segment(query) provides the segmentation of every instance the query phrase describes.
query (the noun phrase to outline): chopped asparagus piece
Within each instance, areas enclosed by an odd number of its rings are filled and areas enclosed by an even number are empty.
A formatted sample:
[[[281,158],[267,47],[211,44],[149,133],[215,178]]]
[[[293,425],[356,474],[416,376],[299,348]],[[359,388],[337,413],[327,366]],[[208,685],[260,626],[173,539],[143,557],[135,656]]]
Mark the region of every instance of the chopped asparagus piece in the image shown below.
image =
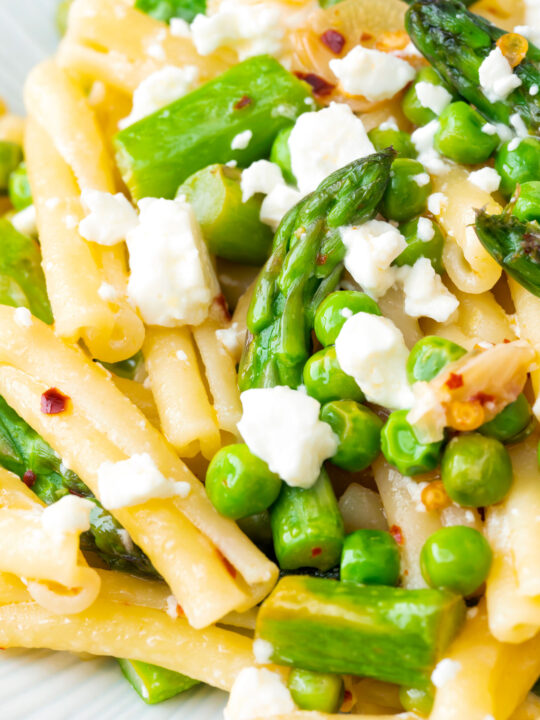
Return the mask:
[[[179,673],[145,662],[125,659],[117,659],[123,674],[146,704],[155,704],[166,700],[186,691],[200,682]]]
[[[0,194],[4,194],[8,190],[9,175],[15,170],[22,160],[22,149],[18,144],[8,141],[0,140]]]
[[[190,24],[197,14],[204,14],[206,11],[206,0],[136,0],[134,7],[158,20],[169,23],[172,18],[181,18]]]

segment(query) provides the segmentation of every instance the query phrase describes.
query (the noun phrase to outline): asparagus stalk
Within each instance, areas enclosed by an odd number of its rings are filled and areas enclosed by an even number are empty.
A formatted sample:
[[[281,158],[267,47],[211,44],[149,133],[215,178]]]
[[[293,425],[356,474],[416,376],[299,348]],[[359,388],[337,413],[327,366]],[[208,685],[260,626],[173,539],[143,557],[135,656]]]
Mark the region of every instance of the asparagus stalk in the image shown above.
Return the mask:
[[[22,149],[18,144],[8,141],[0,140],[0,194],[4,194],[8,188],[9,176],[17,167],[22,160]]]
[[[274,58],[261,55],[247,60],[235,66],[216,78],[164,108],[121,131],[115,138],[118,164],[124,179],[134,198],[139,199],[146,196],[173,198],[180,184],[197,171],[213,163],[224,163],[234,160],[242,167],[269,155],[273,141],[279,131],[309,108],[304,101],[310,96],[309,86],[284,69]]]
[[[483,61],[495,47],[497,42],[506,32],[467,10],[459,0],[417,0],[407,11],[405,24],[412,41],[448,84],[473,105],[490,121],[510,125],[510,118],[516,112],[531,132],[538,132],[540,125],[540,97],[530,92],[532,87],[540,85],[540,49],[530,42],[526,56],[513,70],[523,83],[504,100],[491,102],[479,85],[479,68]]]
[[[206,11],[206,0],[136,0],[134,7],[158,20],[169,23],[172,18],[180,17],[190,24],[197,14],[204,14]]]
[[[257,619],[256,637],[269,642],[272,647],[271,661],[316,672],[349,674],[372,677],[384,681],[422,688],[428,683],[433,667],[459,629],[466,613],[463,598],[446,591],[429,589],[411,590],[386,586],[364,586],[311,577],[290,576],[281,580],[262,606]]]
[[[199,682],[179,673],[145,662],[125,659],[117,659],[123,674],[146,704],[156,704],[188,690],[192,687],[199,684]]]
[[[137,373],[143,362],[143,356],[141,351],[138,351],[135,355],[125,360],[114,363],[102,363],[109,371],[120,377],[133,380],[137,374]]]

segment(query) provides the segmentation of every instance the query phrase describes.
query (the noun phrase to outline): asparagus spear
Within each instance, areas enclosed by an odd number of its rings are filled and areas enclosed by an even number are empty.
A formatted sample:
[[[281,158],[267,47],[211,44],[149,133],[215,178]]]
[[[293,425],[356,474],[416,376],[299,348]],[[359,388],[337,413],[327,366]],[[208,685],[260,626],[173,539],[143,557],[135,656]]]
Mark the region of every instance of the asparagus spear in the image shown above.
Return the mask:
[[[146,704],[156,704],[188,690],[192,687],[199,684],[199,682],[179,673],[145,662],[125,659],[117,659],[123,674]]]
[[[12,171],[16,169],[22,159],[22,149],[18,144],[8,141],[0,140],[0,194],[4,194],[8,188],[9,177]]]
[[[477,108],[489,120],[510,125],[510,117],[517,112],[530,131],[537,132],[540,127],[540,97],[529,91],[540,84],[540,49],[530,42],[526,56],[513,70],[523,84],[510,93],[506,100],[491,102],[486,96],[479,85],[479,68],[483,61],[495,47],[497,42],[506,32],[467,10],[459,0],[417,0],[407,11],[405,24],[412,41],[447,83],[454,87],[459,94]]]
[[[314,315],[319,303],[337,287],[341,277],[345,252],[339,231],[341,226],[370,218],[375,214],[389,179],[394,151],[388,150],[355,161],[333,173],[321,183],[315,192],[308,196],[285,216],[276,233],[271,254],[258,278],[248,316],[248,325],[252,338],[242,358],[239,381],[242,390],[254,387],[267,387],[280,384],[296,387],[302,382],[302,369],[309,356],[310,338]]]
[[[206,11],[206,0],[136,0],[134,7],[158,20],[169,23],[172,18],[180,17],[190,24],[197,14],[204,14]]]
[[[309,108],[304,102],[310,95],[309,86],[284,69],[274,58],[262,55],[245,60],[211,81],[162,109],[121,131],[115,138],[118,164],[124,179],[134,198],[139,199],[146,196],[172,198],[183,181],[195,172],[213,163],[224,163],[233,160],[242,166],[269,155],[273,141],[280,130]]]
[[[114,363],[101,363],[110,371],[120,377],[133,380],[135,377],[143,361],[143,356],[141,351],[138,351],[135,355],[125,360]]]
[[[316,672],[353,674],[414,687],[425,687],[435,664],[459,629],[466,613],[463,598],[446,591],[428,589],[410,590],[385,586],[364,586],[311,577],[290,576],[282,578],[271,595],[265,600],[258,615],[256,637],[269,642],[272,647],[271,661]]]

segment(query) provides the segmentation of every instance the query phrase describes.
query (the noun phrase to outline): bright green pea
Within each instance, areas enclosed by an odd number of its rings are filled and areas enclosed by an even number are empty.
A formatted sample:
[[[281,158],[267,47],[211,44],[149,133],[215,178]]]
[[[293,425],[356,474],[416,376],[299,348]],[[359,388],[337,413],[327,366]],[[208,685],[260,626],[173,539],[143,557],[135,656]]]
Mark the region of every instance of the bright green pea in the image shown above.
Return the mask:
[[[314,327],[317,338],[322,345],[326,346],[334,344],[342,327],[349,317],[360,312],[365,312],[381,316],[381,312],[376,302],[364,293],[355,291],[336,291],[327,296],[319,305],[315,316]]]
[[[431,181],[424,185],[419,185],[415,177],[426,174],[422,164],[418,161],[406,158],[398,158],[392,163],[390,179],[381,202],[380,209],[386,219],[400,222],[409,220],[424,211],[432,188]]]
[[[408,379],[411,384],[418,381],[429,381],[435,377],[446,365],[459,359],[468,352],[462,347],[446,339],[436,336],[426,336],[417,342],[413,347],[408,357],[406,366]]]
[[[469,105],[461,100],[450,104],[442,112],[439,119],[439,127],[434,139],[434,146],[441,154],[459,163],[470,165],[485,162],[496,148],[499,141],[497,135],[489,135],[481,130],[487,121]]]
[[[418,126],[425,125],[437,117],[435,113],[430,109],[425,107],[421,104],[417,94],[416,86],[418,82],[427,82],[436,85],[443,86],[447,91],[451,92],[450,88],[444,82],[432,67],[426,67],[419,71],[414,82],[405,94],[402,103],[402,110],[406,117],[414,124]]]
[[[393,264],[397,266],[409,265],[413,266],[418,259],[422,257],[429,258],[436,272],[440,274],[444,273],[444,267],[442,261],[442,254],[444,243],[444,237],[437,223],[432,220],[425,218],[418,217],[400,225],[399,230],[407,243],[408,247],[394,260]],[[433,232],[433,237],[429,240],[424,240],[419,237],[419,221],[421,227],[427,223],[427,228],[431,227]]]
[[[382,429],[381,438],[381,449],[387,461],[393,465],[404,475],[411,476],[428,472],[435,469],[439,464],[443,441],[424,444],[418,441],[411,425],[407,420],[408,410],[399,410],[391,413]]]
[[[425,543],[420,554],[420,562],[422,574],[425,580],[431,587],[450,590],[465,596],[469,595],[479,588],[486,579],[488,575],[492,560],[492,552],[489,544],[484,535],[475,529],[465,526],[453,526],[442,528],[431,535]]]
[[[22,160],[22,149],[18,144],[13,142],[0,140],[0,195],[6,192],[8,188],[9,178],[10,174],[16,169]]]
[[[351,400],[341,400],[327,403],[321,409],[320,418],[329,424],[339,440],[337,453],[331,458],[332,463],[346,470],[356,472],[365,469],[376,459],[380,451],[380,435],[383,422],[373,411]]]
[[[495,155],[495,168],[501,178],[500,191],[508,198],[512,195],[518,183],[523,184],[530,181],[537,181],[540,176],[540,140],[533,137],[528,137],[520,140],[518,146],[512,149],[510,143],[504,143]]]
[[[19,211],[24,209],[32,204],[32,196],[25,163],[21,162],[17,168],[10,173],[8,184],[8,189],[10,200],[15,209]]]
[[[434,700],[433,690],[431,688],[427,689],[414,688],[410,687],[401,687],[399,693],[399,699],[404,709],[409,712],[416,712],[416,713],[427,717],[431,712]]]
[[[389,532],[378,530],[361,529],[353,532],[346,536],[343,547],[341,559],[340,572],[341,581],[362,584],[388,585],[393,586],[398,583],[400,571],[400,557],[397,543]]]
[[[527,222],[533,221],[540,222],[540,181],[531,181],[521,184],[520,189],[519,196],[512,210],[512,214],[522,221]]]
[[[407,158],[417,158],[417,152],[412,142],[410,134],[403,131],[390,128],[386,129],[374,128],[367,134],[377,152],[381,151],[391,146],[396,152],[398,157]]]
[[[344,684],[341,676],[327,673],[318,673],[301,669],[293,668],[289,676],[288,685],[293,700],[300,709],[328,713],[337,713],[342,703],[344,694]]]
[[[303,376],[303,381],[308,394],[316,399],[322,404],[335,400],[349,399],[361,402],[366,398],[353,378],[342,370],[339,364],[334,346],[328,346],[314,354],[308,361],[304,367]]]
[[[441,465],[441,477],[446,490],[450,498],[460,505],[468,507],[484,507],[501,501],[507,493],[512,483],[512,467],[510,457],[502,443],[491,437],[486,437],[478,433],[457,436],[446,446]]]
[[[522,392],[516,400],[508,405],[491,420],[478,428],[478,432],[482,434],[496,439],[503,443],[511,441],[526,429],[530,422],[532,417],[532,412],[529,404],[524,394]]]
[[[292,184],[296,184],[296,179],[292,171],[291,155],[289,145],[289,138],[294,126],[292,125],[281,130],[276,137],[272,146],[270,156],[270,160],[279,166],[286,182]]]
[[[265,510],[276,500],[281,488],[281,480],[277,475],[271,472],[265,462],[251,453],[246,444],[234,444],[222,448],[213,458],[208,468],[206,478],[206,491],[212,503],[221,514],[229,518],[238,519],[257,514]]]

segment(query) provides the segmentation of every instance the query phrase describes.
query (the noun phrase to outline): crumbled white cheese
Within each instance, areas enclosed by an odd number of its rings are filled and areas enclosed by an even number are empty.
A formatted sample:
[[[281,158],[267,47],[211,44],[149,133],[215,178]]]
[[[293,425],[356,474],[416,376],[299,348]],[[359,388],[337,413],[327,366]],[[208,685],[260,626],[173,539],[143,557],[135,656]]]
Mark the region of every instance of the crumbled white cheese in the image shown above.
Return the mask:
[[[435,230],[432,221],[424,217],[419,217],[417,224],[417,234],[418,238],[423,242],[428,242],[432,240],[435,234]]]
[[[425,108],[429,109],[437,115],[440,115],[442,112],[452,100],[451,94],[442,86],[423,81],[421,81],[415,84],[415,89],[420,105]]]
[[[131,114],[119,122],[119,128],[123,129],[143,118],[172,103],[182,97],[196,86],[199,75],[199,69],[195,66],[188,65],[181,67],[168,65],[151,74],[141,82],[134,92]]]
[[[354,313],[353,312],[350,308],[342,308],[340,312],[340,315],[346,319],[347,319],[353,316]]]
[[[30,327],[32,324],[32,315],[29,309],[25,307],[17,307],[14,312],[14,319],[16,324],[20,327]]]
[[[248,129],[236,135],[231,142],[231,149],[235,150],[239,150],[247,148],[251,140],[253,135],[252,131]]]
[[[419,187],[423,187],[429,183],[430,182],[430,178],[428,174],[428,173],[423,172],[413,176],[412,179],[416,182]]]
[[[363,289],[366,293],[375,298],[381,297],[395,283],[395,268],[391,267],[391,263],[407,246],[405,239],[394,226],[386,222],[375,220],[371,220],[358,226],[346,226],[341,229],[341,237],[346,248],[345,266],[355,280]]]
[[[63,221],[67,229],[73,229],[77,226],[78,222],[77,216],[76,216],[72,214],[68,214],[64,216]]]
[[[495,169],[488,167],[484,167],[479,170],[469,173],[468,181],[486,192],[491,193],[495,192],[500,187],[501,178]]]
[[[450,658],[444,658],[436,665],[431,675],[431,680],[436,688],[441,688],[449,681],[453,680],[460,671],[462,666],[460,662],[451,660]]]
[[[340,82],[342,88],[348,95],[360,95],[373,102],[384,100],[392,97],[414,79],[416,73],[413,67],[407,62],[388,53],[356,45],[346,56],[340,59],[332,59],[329,64],[330,68]]]
[[[34,237],[37,236],[36,211],[35,206],[32,204],[11,217],[11,222],[17,231],[25,235]]]
[[[275,187],[284,183],[283,175],[279,166],[274,163],[267,160],[257,160],[242,172],[241,180],[242,200],[244,203],[257,193],[270,194]]]
[[[171,595],[167,596],[166,601],[166,614],[173,619],[177,619],[179,616],[179,611],[178,602],[175,596],[171,594]]]
[[[535,26],[527,25],[522,25],[514,27],[513,32],[522,36],[531,41],[534,45],[540,46],[540,25]]]
[[[428,258],[422,257],[415,262],[414,266],[404,266],[398,269],[398,277],[402,281],[405,298],[404,308],[406,314],[412,317],[428,317],[440,322],[446,322],[453,314],[459,305],[459,301],[446,287],[434,269],[431,262]]]
[[[399,131],[399,128],[396,121],[394,117],[390,117],[379,125],[378,129],[382,131],[391,130]]]
[[[280,184],[275,187],[265,198],[262,203],[260,213],[260,221],[267,224],[275,231],[279,224],[287,212],[299,202],[303,196],[300,192],[285,184]]]
[[[474,607],[468,608],[466,612],[466,615],[467,619],[471,619],[475,618],[478,614],[478,608],[479,607],[475,606]]]
[[[302,392],[286,387],[278,386],[273,388],[251,389],[240,394],[244,413],[237,427],[251,452],[266,462],[271,470],[276,473],[290,486],[307,488],[312,486],[318,478],[322,462],[336,453],[337,439],[329,425],[319,420],[320,403]]]
[[[140,213],[139,223],[127,236],[130,266],[130,275],[128,283],[128,295],[141,312],[144,321],[148,324],[170,327],[187,324],[198,325],[206,319],[211,302],[219,293],[219,287],[210,258],[199,227],[191,207],[184,201],[148,198],[139,202]]]
[[[481,129],[484,134],[491,135],[495,135],[497,132],[497,127],[494,125],[490,123],[485,123],[482,127]]]
[[[177,350],[175,354],[176,358],[182,362],[186,362],[188,361],[188,357],[184,350]]]
[[[191,31],[190,26],[188,22],[182,18],[173,17],[170,21],[169,27],[171,35],[176,37],[191,38]]]
[[[529,93],[531,96],[535,96],[538,94],[539,90],[539,86],[538,84],[534,84],[530,86]]]
[[[525,0],[525,20],[527,25],[537,28],[540,28],[540,4],[539,0]]]
[[[517,137],[514,137],[508,144],[508,149],[509,151],[513,151],[517,149],[518,148],[521,141],[521,139]]]
[[[484,60],[480,66],[479,71],[479,77],[480,85],[487,99],[491,102],[496,102],[505,99],[511,92],[522,84],[520,78],[514,74],[511,66],[507,59],[503,54],[499,47],[495,47]]]
[[[248,667],[241,670],[235,680],[224,713],[224,720],[254,720],[258,718],[271,717],[277,715],[287,715],[294,712],[297,708],[288,689],[281,679],[280,675],[265,668]]]
[[[414,131],[410,137],[417,151],[418,155],[417,160],[431,173],[437,175],[448,171],[449,167],[448,163],[443,160],[440,155],[434,147],[434,139],[439,127],[439,121],[435,119]]]
[[[510,117],[510,122],[514,129],[518,138],[523,138],[528,137],[529,133],[527,128],[524,122],[519,113],[513,113]]]
[[[79,232],[84,239],[103,245],[110,246],[123,241],[131,230],[136,227],[138,220],[136,211],[123,194],[119,193],[113,195],[109,193],[91,189],[85,189],[81,195],[81,202],[87,216],[79,224]]]
[[[347,319],[338,336],[335,345],[338,362],[343,371],[352,376],[370,401],[391,409],[402,409],[410,407],[413,401],[413,395],[407,379],[406,362],[409,353],[400,330],[387,318],[364,312],[360,312]]]
[[[113,463],[108,461],[101,464],[98,469],[98,486],[101,504],[107,509],[111,510],[140,504],[156,498],[185,497],[191,492],[189,483],[166,478],[158,469],[151,456],[147,453],[136,454],[125,460]]]
[[[253,641],[253,654],[257,663],[260,664],[266,664],[270,663],[271,658],[273,654],[273,647],[271,643],[263,639],[259,638]]]
[[[328,107],[316,112],[303,113],[295,123],[288,142],[291,156],[292,171],[297,181],[300,192],[305,195],[315,189],[329,174],[351,162],[374,152],[374,148],[368,137],[361,119],[355,115],[346,103],[331,103]]]
[[[442,207],[446,204],[447,200],[447,196],[440,192],[431,194],[428,198],[427,203],[428,210],[434,215],[437,216],[441,214]]]
[[[117,291],[115,287],[109,283],[103,282],[100,286],[98,290],[98,294],[101,299],[107,302],[113,302],[117,300],[119,296]]]
[[[216,332],[216,337],[221,344],[234,359],[239,359],[245,342],[246,329],[241,327],[239,323],[233,322],[229,328],[219,329]]]
[[[42,525],[45,530],[50,533],[79,533],[87,531],[90,527],[90,513],[95,504],[90,500],[73,495],[68,494],[44,509],[41,518]]]

